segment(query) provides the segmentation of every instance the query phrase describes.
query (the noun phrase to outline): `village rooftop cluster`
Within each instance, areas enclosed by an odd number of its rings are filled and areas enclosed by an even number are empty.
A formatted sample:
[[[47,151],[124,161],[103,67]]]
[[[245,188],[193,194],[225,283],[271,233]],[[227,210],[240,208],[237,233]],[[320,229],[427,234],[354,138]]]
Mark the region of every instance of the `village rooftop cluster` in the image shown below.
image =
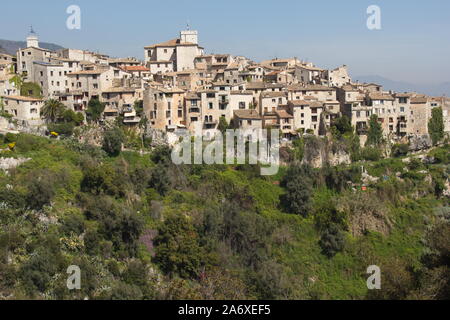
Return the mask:
[[[18,50],[16,56],[0,53],[0,95],[3,101],[4,111],[8,113],[22,125],[28,127],[39,126],[45,123],[40,111],[48,99],[56,99],[73,111],[84,113],[90,100],[97,99],[106,104],[101,121],[106,122],[121,116],[125,125],[136,126],[145,118],[150,128],[168,133],[180,130],[195,132],[199,130],[208,135],[214,135],[220,124],[225,122],[236,128],[255,130],[266,128],[277,128],[284,139],[290,140],[302,134],[324,135],[335,119],[343,115],[347,115],[363,143],[371,115],[377,115],[385,136],[400,141],[412,135],[423,135],[428,133],[428,123],[433,108],[442,107],[446,132],[450,131],[450,100],[445,97],[434,97],[412,92],[399,92],[387,91],[380,85],[372,83],[359,83],[352,80],[345,65],[330,70],[321,68],[297,58],[273,59],[257,63],[245,57],[228,54],[205,54],[204,48],[199,45],[198,31],[187,29],[180,32],[179,38],[144,47],[145,62],[132,58],[111,58],[106,55],[78,49],[63,49],[56,52],[40,48],[37,35],[32,31],[27,39],[27,48]],[[40,86],[42,98],[22,96],[10,78],[20,74],[24,81],[36,83]],[[143,112],[137,113],[136,103],[143,105]]]

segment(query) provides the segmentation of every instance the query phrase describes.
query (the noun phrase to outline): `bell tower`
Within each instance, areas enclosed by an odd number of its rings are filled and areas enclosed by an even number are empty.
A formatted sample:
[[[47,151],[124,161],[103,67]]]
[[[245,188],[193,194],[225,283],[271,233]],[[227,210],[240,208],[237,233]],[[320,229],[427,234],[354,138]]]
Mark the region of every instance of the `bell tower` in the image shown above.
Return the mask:
[[[180,32],[180,39],[181,43],[191,43],[198,44],[198,31],[194,30],[190,30],[190,26],[188,22],[186,29]]]
[[[39,48],[39,40],[37,35],[34,31],[32,25],[30,28],[30,32],[26,40],[27,41],[27,45],[28,49],[30,47]]]

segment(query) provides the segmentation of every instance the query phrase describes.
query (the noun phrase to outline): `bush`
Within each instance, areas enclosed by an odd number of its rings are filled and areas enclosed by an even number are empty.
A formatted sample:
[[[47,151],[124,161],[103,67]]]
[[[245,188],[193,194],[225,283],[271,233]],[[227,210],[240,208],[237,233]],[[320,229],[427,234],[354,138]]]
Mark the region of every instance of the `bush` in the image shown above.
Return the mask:
[[[39,171],[33,171],[28,177],[26,185],[27,187],[27,196],[26,201],[28,206],[33,209],[38,210],[42,209],[42,207],[46,205],[50,205],[52,200],[56,193],[56,187],[57,179],[56,174],[46,169]]]
[[[429,156],[433,157],[435,159],[436,163],[445,164],[449,164],[450,162],[450,151],[448,146],[441,148],[437,148],[429,153]]]
[[[381,150],[375,147],[367,147],[362,149],[361,150],[361,158],[362,160],[371,161],[379,161],[382,157]]]
[[[397,157],[402,157],[407,155],[409,151],[409,145],[407,144],[396,144],[392,146],[392,156]]]
[[[17,142],[17,135],[13,134],[8,132],[4,137],[4,141],[7,143],[10,143]]]
[[[24,153],[32,151],[38,151],[42,150],[45,146],[49,144],[48,140],[44,138],[32,135],[24,134],[20,134],[17,138],[16,147],[19,151]]]
[[[61,123],[49,124],[47,127],[49,132],[55,132],[59,134],[60,135],[67,136],[71,136],[73,133],[75,126],[75,124],[71,122],[66,122],[68,123]]]
[[[114,128],[114,129],[107,131],[104,136],[103,141],[102,147],[105,152],[110,156],[118,156],[122,150],[122,146],[124,142],[124,136],[122,132],[119,128]]]
[[[345,238],[344,234],[337,224],[330,224],[323,233],[319,242],[320,247],[322,248],[322,252],[327,256],[331,258],[339,252],[341,252],[344,248],[345,242]]]

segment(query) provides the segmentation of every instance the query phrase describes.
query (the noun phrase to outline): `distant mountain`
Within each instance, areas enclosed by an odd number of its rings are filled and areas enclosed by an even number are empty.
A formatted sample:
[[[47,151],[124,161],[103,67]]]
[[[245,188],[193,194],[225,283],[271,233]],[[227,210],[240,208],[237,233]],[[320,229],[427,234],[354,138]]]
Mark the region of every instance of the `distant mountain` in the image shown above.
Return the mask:
[[[371,83],[371,82],[379,84],[383,86],[385,90],[393,90],[399,92],[413,91],[434,96],[441,96],[443,95],[450,96],[450,82],[446,82],[437,84],[426,84],[422,85],[399,81],[395,81],[390,79],[375,75],[370,76],[357,76],[351,78],[355,81]]]
[[[0,51],[7,53],[11,55],[16,55],[17,50],[21,48],[26,48],[26,43],[25,41],[21,41],[1,40],[0,38]],[[64,48],[60,46],[52,43],[50,43],[40,42],[39,45],[42,48],[54,51],[59,50]]]

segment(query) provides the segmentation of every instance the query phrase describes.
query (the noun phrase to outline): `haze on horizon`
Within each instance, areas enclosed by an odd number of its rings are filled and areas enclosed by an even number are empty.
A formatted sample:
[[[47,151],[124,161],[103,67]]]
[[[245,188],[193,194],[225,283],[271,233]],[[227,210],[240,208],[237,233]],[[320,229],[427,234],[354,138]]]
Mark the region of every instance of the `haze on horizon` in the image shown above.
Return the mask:
[[[176,38],[189,21],[191,28],[199,31],[200,43],[208,53],[227,53],[246,56],[256,61],[285,57],[295,57],[312,62],[322,68],[333,68],[346,63],[353,76],[378,75],[394,80],[420,84],[450,82],[450,0],[411,1],[403,0],[390,1],[386,0],[308,1],[299,0],[259,1],[243,1],[231,0],[224,2],[205,0],[168,0],[164,2],[139,0],[124,1],[114,0],[104,1],[68,0],[39,2],[28,0],[22,2],[6,2],[2,4],[2,19],[0,23],[0,39],[11,40],[24,40],[32,24],[42,42],[51,42],[65,47],[94,50],[117,57],[133,56],[143,59],[144,46]],[[367,7],[375,4],[381,7],[382,29],[377,31],[367,30]],[[66,29],[67,7],[74,4],[80,6],[82,23],[81,30]]]

